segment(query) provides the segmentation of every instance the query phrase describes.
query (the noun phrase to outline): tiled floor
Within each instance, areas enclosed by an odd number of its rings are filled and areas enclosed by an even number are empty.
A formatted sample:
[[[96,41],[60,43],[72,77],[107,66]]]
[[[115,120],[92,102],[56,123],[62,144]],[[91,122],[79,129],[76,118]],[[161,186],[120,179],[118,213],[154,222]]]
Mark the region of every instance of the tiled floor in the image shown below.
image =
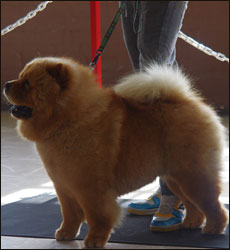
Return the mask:
[[[20,198],[30,197],[47,192],[54,193],[53,186],[44,169],[41,160],[36,152],[33,144],[29,142],[21,140],[17,135],[15,129],[15,120],[11,118],[8,112],[2,112],[1,117],[1,171],[2,175],[1,182],[1,201],[2,205],[10,203],[22,199]],[[54,240],[16,237],[1,237],[2,240],[1,249],[76,249],[83,248],[83,241],[62,242],[58,242]],[[225,163],[222,175],[224,183],[223,192],[221,195],[221,200],[226,203],[229,203],[229,148],[226,148],[225,153]],[[112,249],[180,249],[180,247],[154,246],[144,245],[118,244],[112,243],[108,243],[105,248]],[[158,185],[158,180],[152,184],[148,185],[137,191],[124,196],[121,198],[144,199],[151,195],[153,191],[157,189]],[[229,128],[229,119],[227,116],[224,120],[224,124]]]

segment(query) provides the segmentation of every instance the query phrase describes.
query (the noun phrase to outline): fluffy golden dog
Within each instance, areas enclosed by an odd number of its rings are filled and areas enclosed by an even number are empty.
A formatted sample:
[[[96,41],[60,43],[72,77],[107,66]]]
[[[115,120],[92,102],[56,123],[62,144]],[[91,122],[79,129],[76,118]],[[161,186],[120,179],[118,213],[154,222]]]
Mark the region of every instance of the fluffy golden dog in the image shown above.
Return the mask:
[[[158,175],[164,178],[171,190],[182,200],[186,207],[186,216],[183,222],[184,228],[199,228],[206,218],[206,224],[202,232],[214,234],[223,232],[227,222],[227,213],[218,200],[221,190],[221,186],[219,172],[222,165],[222,152],[224,145],[224,129],[218,117],[212,108],[206,104],[195,90],[191,87],[190,80],[180,71],[164,66],[154,65],[147,67],[145,71],[133,74],[121,80],[119,84],[112,88],[99,88],[91,71],[86,67],[71,59],[63,58],[45,57],[47,58],[36,58],[25,66],[18,79],[6,83],[4,92],[10,103],[15,105],[11,110],[13,117],[18,119],[18,131],[23,138],[34,141],[48,173],[54,184],[61,206],[63,221],[56,233],[56,240],[72,240],[76,235],[82,222],[86,220],[89,226],[89,232],[85,240],[85,247],[103,247],[107,241],[113,228],[118,224],[121,212],[116,200],[118,196],[137,189],[155,180]]]

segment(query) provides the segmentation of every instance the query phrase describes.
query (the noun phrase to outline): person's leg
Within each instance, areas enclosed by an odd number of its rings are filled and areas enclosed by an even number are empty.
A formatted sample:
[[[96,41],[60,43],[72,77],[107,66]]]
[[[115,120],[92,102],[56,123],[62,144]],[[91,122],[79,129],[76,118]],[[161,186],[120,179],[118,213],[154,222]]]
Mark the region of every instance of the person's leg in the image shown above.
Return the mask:
[[[173,66],[177,66],[176,57],[176,51],[175,47],[179,30],[180,32],[185,11],[187,7],[187,2],[172,1],[168,2],[145,1],[141,1],[139,11],[139,22],[138,45],[140,53],[140,70],[142,70],[150,63],[167,64]],[[182,223],[183,217],[183,206],[181,206],[181,202],[170,190],[162,178],[160,178],[161,199],[159,208],[153,217],[149,228],[154,231],[170,231],[179,229]]]
[[[157,63],[177,66],[176,57],[176,47],[175,49],[178,34],[182,26],[182,23],[187,6],[187,1],[140,1],[140,5],[137,12],[138,12],[139,24],[137,28],[138,32],[138,48],[140,52],[140,67],[142,71],[144,66],[153,61]],[[164,181],[160,177],[161,195],[174,195],[169,189]]]
[[[187,6],[187,1],[140,1],[140,5],[138,9],[139,20],[138,35],[138,47],[140,51],[140,67],[143,71],[143,67],[147,65],[153,61],[157,63],[177,66],[176,57],[176,47],[175,49],[178,34],[182,26],[182,23]],[[160,177],[161,195],[174,195],[169,189],[164,181]]]
[[[182,223],[184,216],[184,206],[182,202],[168,187],[164,179],[160,177],[159,183],[160,181],[161,199],[159,208],[157,211],[154,215],[150,224],[150,229],[153,231],[172,231],[180,229],[182,225]]]
[[[175,47],[178,35],[178,33],[182,27],[182,23],[187,5],[187,1],[140,1],[140,5],[139,12],[140,14],[139,21],[141,28],[138,34],[138,47],[140,51],[140,64],[141,71],[144,66],[153,61],[162,64],[177,65],[176,60],[176,52]]]
[[[135,8],[135,1],[126,1],[126,5],[121,17],[122,19],[122,24],[123,36],[128,53],[131,60],[132,65],[134,69],[134,71],[139,71],[140,68],[139,63],[139,54],[140,54],[139,50],[137,46],[137,34],[135,33],[133,25],[134,25],[133,20],[134,22]],[[119,1],[119,5],[120,7],[120,3]],[[138,24],[138,20],[136,20],[137,22]]]
[[[123,13],[122,20],[123,34],[128,51],[135,71],[143,70],[144,66],[153,61],[159,63],[165,63],[171,65],[177,65],[175,58],[176,54],[175,45],[178,33],[181,27],[184,13],[187,5],[184,1],[182,5],[178,4],[177,6],[173,5],[168,2],[144,1],[139,2],[139,6],[137,6],[135,2],[131,1],[126,5],[126,15]],[[160,184],[161,188],[148,199],[144,202],[138,203],[130,203],[127,210],[131,213],[144,215],[147,214],[154,214],[158,209],[158,216],[154,217],[150,226],[151,230],[164,230],[173,230],[177,229],[182,220],[183,216],[179,208],[180,202],[178,198],[174,196],[172,192],[168,188],[165,182],[161,179]],[[170,218],[167,217],[162,220],[160,214],[170,210]],[[177,21],[171,22],[174,17],[177,16]],[[174,26],[170,32],[170,24]],[[171,34],[165,34],[165,32],[169,32]],[[163,202],[163,206],[161,206],[162,200]]]
[[[174,195],[170,190],[167,185],[165,181],[160,177],[159,181],[161,190],[161,195],[168,195],[166,196]]]
[[[138,30],[139,21],[138,10],[136,5],[136,1],[126,1],[126,7],[122,14],[122,25],[123,35],[125,43],[134,71],[138,72],[140,69],[140,61],[139,63],[140,54],[139,50],[137,46],[137,34],[136,30]],[[159,209],[160,203],[160,187],[155,193],[146,200],[144,202],[140,202],[130,203],[127,208],[128,212],[132,213],[133,214],[144,215],[148,215],[153,214]],[[119,2],[119,7],[121,4],[121,2]]]

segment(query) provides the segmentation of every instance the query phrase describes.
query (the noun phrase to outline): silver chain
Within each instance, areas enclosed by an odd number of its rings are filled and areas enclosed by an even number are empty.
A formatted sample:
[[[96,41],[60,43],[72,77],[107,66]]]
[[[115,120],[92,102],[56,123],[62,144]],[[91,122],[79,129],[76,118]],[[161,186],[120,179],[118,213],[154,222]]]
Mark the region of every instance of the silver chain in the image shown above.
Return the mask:
[[[178,35],[178,37],[182,39],[191,45],[205,53],[209,55],[209,56],[213,56],[217,59],[223,62],[226,61],[229,63],[229,58],[227,58],[224,54],[217,52],[214,51],[210,48],[196,41],[192,38],[186,35],[182,32],[180,31]]]
[[[226,61],[229,63],[229,58],[228,58],[223,54],[222,53],[213,51],[212,49],[196,41],[192,38],[186,35],[181,31],[180,31],[178,35],[178,37],[182,39],[186,42],[205,53],[206,54],[210,55],[208,56],[213,56],[217,59],[223,62]],[[13,30],[18,27],[22,25],[27,21],[35,16],[39,11],[43,11],[46,8],[47,4],[54,2],[52,1],[44,1],[39,4],[35,10],[29,12],[25,17],[21,18],[14,23],[1,30],[1,36],[2,36]]]
[[[2,36],[8,33],[9,32],[10,32],[16,28],[22,25],[27,21],[32,18],[36,16],[36,15],[39,11],[43,11],[46,8],[47,4],[54,2],[52,1],[46,1],[42,2],[38,5],[36,9],[29,12],[26,16],[21,18],[14,23],[1,30],[1,36]]]

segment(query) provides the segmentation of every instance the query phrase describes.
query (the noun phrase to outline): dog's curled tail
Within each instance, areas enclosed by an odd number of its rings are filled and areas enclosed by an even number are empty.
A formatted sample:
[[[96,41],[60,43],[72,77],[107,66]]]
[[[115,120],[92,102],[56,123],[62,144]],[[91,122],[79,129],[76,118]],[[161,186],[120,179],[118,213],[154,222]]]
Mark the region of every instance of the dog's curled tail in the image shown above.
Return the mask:
[[[146,69],[142,72],[135,73],[122,79],[119,84],[118,84],[113,87],[116,93],[120,96],[126,98],[133,99],[140,102],[150,102],[157,99],[177,99],[193,97],[197,96],[196,91],[193,90],[190,79],[179,69],[176,69],[166,65],[159,65],[154,63],[144,68]]]

